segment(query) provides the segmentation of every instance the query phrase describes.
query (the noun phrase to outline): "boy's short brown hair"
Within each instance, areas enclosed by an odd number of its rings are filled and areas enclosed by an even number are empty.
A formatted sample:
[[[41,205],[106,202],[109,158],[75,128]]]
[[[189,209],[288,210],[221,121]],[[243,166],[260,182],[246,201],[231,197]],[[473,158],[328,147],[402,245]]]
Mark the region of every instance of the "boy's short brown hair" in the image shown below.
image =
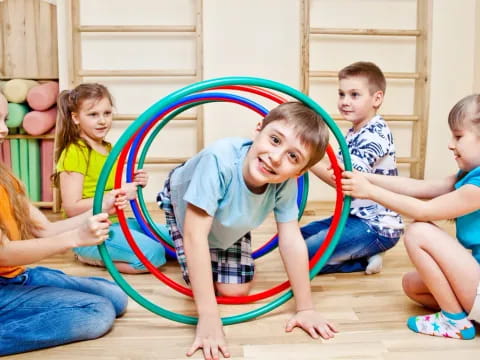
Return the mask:
[[[324,157],[329,140],[329,133],[328,128],[322,116],[301,102],[295,101],[282,103],[270,111],[265,117],[262,122],[260,130],[262,130],[270,123],[276,121],[285,121],[293,126],[297,130],[297,135],[300,139],[302,144],[308,148],[310,154],[310,158],[303,171],[308,169],[314,165]]]
[[[367,78],[369,90],[371,95],[378,91],[382,91],[385,95],[386,87],[386,80],[382,71],[377,65],[372,62],[359,61],[349,65],[340,70],[338,74],[338,79],[340,80],[351,77],[360,76]]]

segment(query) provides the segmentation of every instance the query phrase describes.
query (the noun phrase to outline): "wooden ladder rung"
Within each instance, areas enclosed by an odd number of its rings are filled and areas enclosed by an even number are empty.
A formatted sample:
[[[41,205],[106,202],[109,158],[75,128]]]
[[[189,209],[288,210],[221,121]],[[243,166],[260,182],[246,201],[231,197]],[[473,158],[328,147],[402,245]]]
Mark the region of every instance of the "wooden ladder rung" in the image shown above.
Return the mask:
[[[84,33],[121,33],[125,32],[136,33],[148,32],[169,33],[196,33],[196,26],[180,25],[163,26],[161,25],[83,25],[77,27],[77,31]]]
[[[145,159],[145,164],[180,164],[188,160],[190,158],[174,158],[154,157],[149,157]],[[397,163],[405,163],[410,164],[419,162],[417,158],[409,157],[398,157],[397,159]]]
[[[384,72],[384,74],[385,78],[396,79],[417,79],[424,78],[424,76],[421,76],[420,73],[416,72]],[[335,78],[339,75],[337,71],[310,71],[309,73],[309,77],[312,78]]]
[[[41,201],[32,202],[34,206],[42,208],[53,208],[54,203],[53,202]]]
[[[9,135],[5,138],[10,139],[54,139],[54,134],[35,135],[21,134],[11,134],[13,135]]]
[[[145,160],[145,164],[180,164],[190,159],[189,157],[174,158],[156,157],[147,157]]]
[[[78,74],[84,77],[196,77],[196,71],[188,70],[148,70],[150,69],[142,70],[129,70],[123,69],[121,70],[80,70]]]
[[[416,158],[410,157],[397,157],[397,163],[399,163],[406,164],[404,163],[410,164],[414,164],[419,162],[420,161]]]
[[[386,115],[382,115],[383,119],[390,122],[403,121],[417,121],[419,120],[419,116],[415,115],[397,115],[390,114]],[[345,119],[344,121],[342,116],[338,114],[333,114],[332,117],[335,121],[342,122],[347,122]]]
[[[412,36],[416,37],[421,35],[421,31],[416,29],[412,30],[394,29],[364,29],[342,28],[321,28],[311,27],[310,30],[310,34],[315,35],[352,35],[375,36]]]
[[[140,115],[141,114],[114,114],[113,117],[114,120],[123,121],[132,121],[137,119]],[[197,120],[197,116],[195,115],[179,115],[172,119],[172,121],[178,121],[176,120],[182,121],[186,121]]]
[[[26,74],[10,75],[6,75],[0,71],[0,80],[4,80],[7,81],[13,79],[28,79],[45,81],[49,80],[50,81],[57,81],[58,83],[58,77],[44,76],[38,76],[38,74]]]

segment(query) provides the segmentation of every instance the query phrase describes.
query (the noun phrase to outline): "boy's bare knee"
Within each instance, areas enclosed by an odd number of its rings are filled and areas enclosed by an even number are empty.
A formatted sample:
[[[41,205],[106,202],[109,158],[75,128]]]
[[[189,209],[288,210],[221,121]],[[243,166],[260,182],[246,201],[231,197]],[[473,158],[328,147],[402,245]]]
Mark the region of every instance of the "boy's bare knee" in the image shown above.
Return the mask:
[[[237,284],[232,284],[216,283],[215,285],[217,292],[218,296],[224,296],[235,297],[244,296],[248,295],[251,287],[251,283]]]

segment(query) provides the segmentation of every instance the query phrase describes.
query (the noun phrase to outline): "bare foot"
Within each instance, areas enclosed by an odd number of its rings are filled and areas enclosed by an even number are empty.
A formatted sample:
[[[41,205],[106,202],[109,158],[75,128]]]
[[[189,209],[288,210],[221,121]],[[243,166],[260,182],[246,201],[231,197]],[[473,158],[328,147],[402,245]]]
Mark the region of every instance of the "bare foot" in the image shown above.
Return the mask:
[[[83,257],[84,256],[76,255],[75,254],[75,259],[83,263],[94,266],[105,267],[103,261],[101,260],[92,259]]]

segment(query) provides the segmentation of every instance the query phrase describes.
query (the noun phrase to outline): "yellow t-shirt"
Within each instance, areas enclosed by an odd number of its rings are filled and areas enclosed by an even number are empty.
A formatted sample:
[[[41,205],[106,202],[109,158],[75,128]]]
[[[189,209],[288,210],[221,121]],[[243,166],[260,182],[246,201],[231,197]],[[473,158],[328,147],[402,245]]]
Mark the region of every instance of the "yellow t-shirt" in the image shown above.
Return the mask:
[[[5,189],[0,185],[0,216],[3,222],[10,233],[9,237],[11,241],[16,241],[21,240],[21,236],[19,228],[17,223],[14,218],[9,197]],[[24,272],[25,268],[22,266],[0,266],[0,276],[3,277],[12,278]]]
[[[67,171],[80,173],[84,175],[84,180],[82,192],[82,198],[93,198],[101,171],[107,159],[108,155],[104,155],[86,146],[84,142],[80,140],[76,144],[72,144],[62,151],[56,166],[57,172]],[[115,161],[115,164],[107,179],[105,190],[106,192],[112,190],[114,187],[114,181],[117,164]],[[111,149],[111,145],[109,145],[109,153]]]

